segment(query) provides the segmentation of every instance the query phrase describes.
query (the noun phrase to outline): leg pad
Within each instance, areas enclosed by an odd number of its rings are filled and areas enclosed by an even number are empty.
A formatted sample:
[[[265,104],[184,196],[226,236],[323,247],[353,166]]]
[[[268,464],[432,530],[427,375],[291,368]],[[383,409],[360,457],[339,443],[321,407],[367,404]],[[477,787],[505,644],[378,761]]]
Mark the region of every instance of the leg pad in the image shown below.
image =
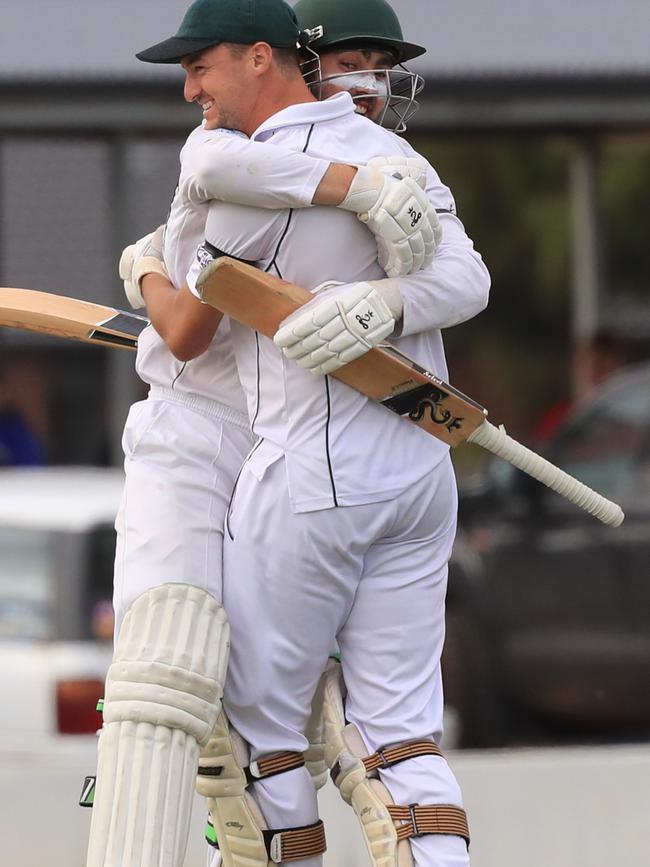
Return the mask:
[[[333,779],[344,799],[351,804],[360,822],[368,850],[374,867],[412,867],[413,863],[409,839],[427,834],[445,834],[461,836],[469,846],[469,831],[465,812],[460,806],[442,804],[428,805],[413,804],[405,806],[395,805],[388,790],[378,778],[378,771],[419,756],[443,757],[438,745],[432,740],[414,740],[388,746],[368,755],[357,727],[346,723],[344,709],[344,687],[339,663],[330,663],[326,671],[323,711],[325,734],[325,756]]]
[[[203,589],[183,584],[165,584],[143,593],[129,609],[122,624],[107,682],[103,712],[104,724],[100,735],[97,783],[93,806],[87,867],[182,867],[189,829],[194,781],[201,745],[207,742],[219,712],[229,649],[229,629],[223,607]]]
[[[298,828],[268,829],[256,801],[248,789],[256,781],[304,766],[302,753],[281,752],[250,763],[247,744],[230,726],[223,710],[218,719],[210,739],[201,754],[197,782],[197,791],[206,797],[214,831],[225,867],[268,867],[273,864],[304,859],[325,852],[325,836],[322,822]]]

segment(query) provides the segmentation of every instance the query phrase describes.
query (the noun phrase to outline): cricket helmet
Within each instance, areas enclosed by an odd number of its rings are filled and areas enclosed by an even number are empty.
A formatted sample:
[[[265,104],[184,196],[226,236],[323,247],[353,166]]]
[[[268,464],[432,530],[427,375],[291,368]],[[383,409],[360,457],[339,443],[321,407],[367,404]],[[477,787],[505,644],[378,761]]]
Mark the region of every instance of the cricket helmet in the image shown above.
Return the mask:
[[[300,0],[293,6],[302,34],[309,34],[309,42],[303,39],[303,50],[306,54],[303,69],[305,79],[320,99],[323,84],[329,83],[343,90],[356,91],[360,85],[358,73],[344,73],[323,78],[320,67],[320,55],[333,51],[364,48],[387,51],[394,59],[395,68],[388,70],[365,70],[362,77],[369,86],[361,99],[367,99],[372,90],[371,79],[374,74],[376,98],[382,101],[383,110],[376,120],[380,124],[400,133],[406,129],[406,122],[417,110],[418,104],[415,98],[425,85],[422,77],[404,67],[403,63],[425,53],[424,47],[405,41],[399,19],[387,0]]]
[[[386,0],[299,0],[293,7],[301,30],[311,30],[322,28],[323,34],[311,42],[310,47],[320,54],[323,50],[344,47],[347,42],[356,45],[370,45],[391,50],[395,55],[397,63],[403,63],[425,53],[425,48],[405,41],[400,23],[395,12]]]

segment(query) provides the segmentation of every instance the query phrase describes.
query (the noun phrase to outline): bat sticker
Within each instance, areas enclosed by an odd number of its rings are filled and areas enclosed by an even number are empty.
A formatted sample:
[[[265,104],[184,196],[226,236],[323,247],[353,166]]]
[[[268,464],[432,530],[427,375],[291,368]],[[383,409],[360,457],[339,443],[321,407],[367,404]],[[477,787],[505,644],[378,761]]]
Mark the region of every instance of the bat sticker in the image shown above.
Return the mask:
[[[379,401],[382,405],[401,416],[407,416],[414,421],[420,421],[428,410],[432,421],[436,424],[443,425],[449,430],[460,429],[463,418],[455,416],[442,404],[450,395],[432,384],[417,385],[409,390]]]

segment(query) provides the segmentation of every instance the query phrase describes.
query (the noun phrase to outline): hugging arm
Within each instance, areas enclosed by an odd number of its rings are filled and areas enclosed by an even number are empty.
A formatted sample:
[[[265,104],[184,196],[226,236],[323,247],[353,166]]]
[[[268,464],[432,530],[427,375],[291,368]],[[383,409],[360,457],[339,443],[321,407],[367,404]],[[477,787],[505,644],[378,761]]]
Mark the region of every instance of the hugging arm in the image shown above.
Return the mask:
[[[274,340],[287,356],[306,369],[322,374],[331,373],[363,354],[386,339],[450,327],[467,320],[483,310],[487,303],[490,285],[489,273],[455,213],[455,206],[450,192],[429,167],[427,190],[429,199],[439,212],[442,238],[428,267],[408,276],[329,286],[303,309],[289,317],[277,331]]]

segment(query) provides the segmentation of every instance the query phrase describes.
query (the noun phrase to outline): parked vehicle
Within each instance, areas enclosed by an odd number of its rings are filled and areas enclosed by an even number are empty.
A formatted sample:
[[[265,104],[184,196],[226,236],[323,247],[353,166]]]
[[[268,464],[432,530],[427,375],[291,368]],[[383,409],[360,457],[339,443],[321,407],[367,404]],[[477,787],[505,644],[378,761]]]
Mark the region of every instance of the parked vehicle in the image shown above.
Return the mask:
[[[43,735],[95,733],[101,721],[94,707],[103,690],[103,681],[111,659],[112,618],[111,599],[115,536],[113,525],[121,494],[122,473],[117,470],[90,468],[45,468],[0,470],[0,695],[0,734],[11,741]]]
[[[460,745],[482,746],[553,739],[612,739],[647,738],[650,725],[650,694],[644,689],[650,675],[650,365],[644,364],[613,377],[568,419],[544,453],[551,461],[621,505],[627,516],[621,528],[609,528],[501,460],[492,460],[481,484],[461,496],[461,526],[451,566],[448,605],[448,635],[443,667],[448,704],[458,712]]]

